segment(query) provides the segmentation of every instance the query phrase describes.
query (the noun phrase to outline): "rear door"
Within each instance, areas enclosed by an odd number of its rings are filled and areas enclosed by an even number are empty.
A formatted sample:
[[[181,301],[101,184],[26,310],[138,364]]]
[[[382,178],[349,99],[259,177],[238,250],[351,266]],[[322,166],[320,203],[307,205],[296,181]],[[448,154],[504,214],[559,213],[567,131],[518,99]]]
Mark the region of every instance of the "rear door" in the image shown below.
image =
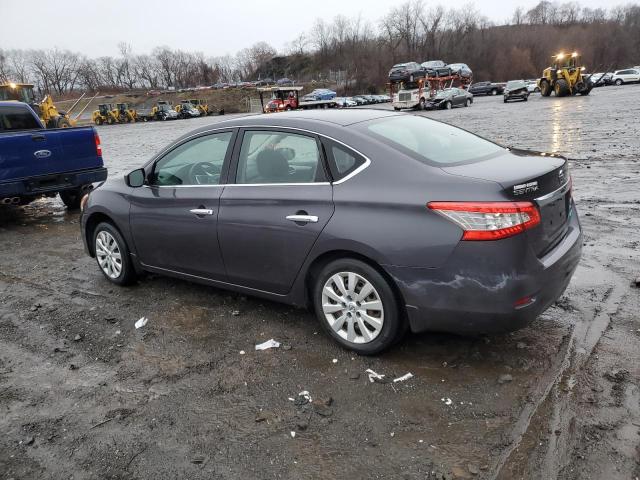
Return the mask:
[[[168,152],[155,162],[148,176],[147,185],[132,190],[130,201],[130,224],[139,260],[147,266],[208,279],[224,281],[226,277],[218,241],[219,198],[223,190],[235,135],[233,129],[202,135],[184,142]]]
[[[58,172],[57,167],[64,161],[59,140],[59,136],[53,131],[43,130],[29,108],[20,104],[8,106],[4,105],[0,108],[0,181],[44,175]]]
[[[332,189],[319,140],[316,136],[294,130],[262,128],[260,129],[244,129],[232,170],[235,183],[229,182],[220,199],[219,236],[222,253],[229,281],[235,284],[280,294],[288,293],[309,252],[333,213]]]

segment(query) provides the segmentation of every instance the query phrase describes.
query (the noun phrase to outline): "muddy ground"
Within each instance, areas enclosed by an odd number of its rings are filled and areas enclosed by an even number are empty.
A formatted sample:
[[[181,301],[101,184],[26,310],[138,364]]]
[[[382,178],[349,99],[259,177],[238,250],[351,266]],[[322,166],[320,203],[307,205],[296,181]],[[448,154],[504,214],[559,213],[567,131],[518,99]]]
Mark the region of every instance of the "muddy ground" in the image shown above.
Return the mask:
[[[584,257],[565,295],[530,327],[509,335],[469,338],[431,334],[410,336],[396,349],[375,358],[359,357],[341,349],[322,333],[309,312],[168,278],[149,276],[132,288],[115,288],[103,278],[93,260],[83,255],[77,213],[67,213],[59,200],[41,200],[24,208],[0,209],[0,479],[17,479],[225,479],[330,478],[637,479],[640,475],[640,289],[633,285],[640,272],[640,86],[597,88],[591,96],[560,99],[533,97],[526,103],[504,105],[499,97],[478,98],[472,107],[424,113],[509,145],[561,152],[571,157],[574,192],[585,233]],[[217,117],[187,121],[100,127],[109,173],[119,174],[137,165],[167,142],[196,126],[216,121]],[[402,383],[370,383],[365,371],[369,368],[392,379],[409,372],[415,376]],[[283,343],[280,349],[256,352],[254,344],[273,338]],[[144,315],[149,323],[137,331],[133,323]],[[296,394],[309,390],[312,401],[306,404]]]

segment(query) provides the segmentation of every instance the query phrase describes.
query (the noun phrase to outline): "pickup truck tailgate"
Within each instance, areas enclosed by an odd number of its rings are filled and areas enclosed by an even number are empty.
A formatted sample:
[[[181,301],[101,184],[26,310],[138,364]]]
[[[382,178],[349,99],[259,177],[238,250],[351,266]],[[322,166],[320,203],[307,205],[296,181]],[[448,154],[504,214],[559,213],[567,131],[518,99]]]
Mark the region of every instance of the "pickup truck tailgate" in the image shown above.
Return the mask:
[[[102,157],[97,154],[94,128],[90,127],[67,129],[54,129],[8,132],[0,135],[0,182],[10,179],[14,180],[23,178],[98,168],[103,166]]]

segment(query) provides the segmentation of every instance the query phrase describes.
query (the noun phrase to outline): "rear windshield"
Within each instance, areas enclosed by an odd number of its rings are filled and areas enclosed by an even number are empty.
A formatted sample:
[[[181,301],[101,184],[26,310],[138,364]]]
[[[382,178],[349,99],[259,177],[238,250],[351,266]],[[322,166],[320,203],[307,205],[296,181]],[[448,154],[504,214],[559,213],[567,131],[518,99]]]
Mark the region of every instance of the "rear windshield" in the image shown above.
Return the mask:
[[[15,130],[21,130],[40,129],[41,127],[29,109],[23,106],[3,106],[0,110],[0,131]]]
[[[368,121],[358,125],[366,133],[397,150],[428,164],[447,165],[478,160],[505,150],[503,147],[458,128],[422,117],[413,115],[401,115]]]

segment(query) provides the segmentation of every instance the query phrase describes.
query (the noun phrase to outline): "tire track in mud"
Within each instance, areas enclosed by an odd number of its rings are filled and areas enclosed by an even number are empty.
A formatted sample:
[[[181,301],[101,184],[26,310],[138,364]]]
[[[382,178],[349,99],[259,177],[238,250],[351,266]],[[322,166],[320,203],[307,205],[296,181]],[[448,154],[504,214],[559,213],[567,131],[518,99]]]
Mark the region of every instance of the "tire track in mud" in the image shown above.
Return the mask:
[[[542,418],[546,415],[540,410],[550,400],[551,409],[548,427],[542,431],[549,431],[547,446],[538,471],[539,478],[553,480],[557,478],[571,448],[572,420],[575,416],[574,397],[570,394],[578,374],[588,361],[595,347],[609,326],[611,317],[617,313],[619,305],[625,300],[625,282],[618,276],[612,274],[603,279],[613,286],[607,290],[599,303],[603,308],[594,308],[593,315],[574,325],[563,355],[556,364],[558,368],[534,403],[526,406],[523,410],[512,431],[513,443],[499,457],[489,477],[495,480],[508,480],[513,478],[512,471],[520,461],[513,455],[521,446],[531,450],[542,443],[526,444],[525,439],[533,428],[533,420],[538,416]],[[541,428],[540,422],[535,422],[535,428]]]

